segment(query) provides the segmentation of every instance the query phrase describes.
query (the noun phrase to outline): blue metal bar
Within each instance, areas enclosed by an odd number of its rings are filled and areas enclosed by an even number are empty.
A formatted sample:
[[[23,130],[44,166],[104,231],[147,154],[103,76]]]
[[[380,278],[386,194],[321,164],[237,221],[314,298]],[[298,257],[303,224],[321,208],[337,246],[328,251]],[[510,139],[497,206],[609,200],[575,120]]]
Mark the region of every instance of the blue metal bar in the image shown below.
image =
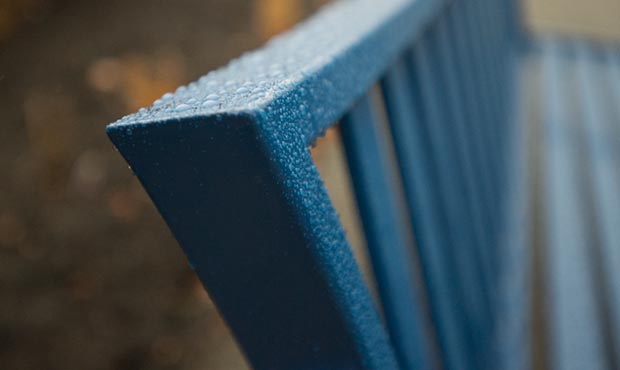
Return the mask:
[[[612,304],[611,310],[614,314],[612,318],[612,323],[614,330],[615,348],[613,348],[615,356],[620,356],[620,249],[618,246],[620,242],[620,236],[609,236],[606,245],[604,260],[608,265],[609,276],[608,278],[611,286],[610,297]],[[612,181],[617,184],[620,182],[620,174],[617,173],[620,166],[619,154],[620,146],[617,141],[620,140],[620,53],[617,48],[606,51],[605,55],[609,70],[608,74],[611,100],[608,106],[611,111],[608,123],[616,140],[615,149],[617,154],[615,164],[615,175]],[[613,231],[611,225],[618,220],[618,212],[620,204],[613,208],[613,204],[618,204],[616,200],[611,202],[607,205],[608,211],[614,213],[606,216],[607,222],[608,233],[617,233],[619,228],[615,227]],[[617,186],[613,196],[609,193],[610,197],[618,198]],[[610,206],[614,210],[609,210]]]
[[[388,339],[325,191],[302,138],[283,124],[267,138],[256,127],[263,123],[252,116],[232,115],[134,126],[130,135],[125,127],[110,130],[109,134],[144,186],[230,327],[252,366],[258,369],[323,368],[368,369],[398,368]]]
[[[398,196],[402,191],[397,173],[391,170],[395,167],[391,162],[389,138],[386,136],[387,126],[382,129],[376,106],[373,107],[370,96],[366,94],[347,114],[341,122],[341,129],[367,243],[390,336],[402,369],[435,369],[431,337],[427,330],[426,303],[420,302],[425,296],[420,280],[421,274],[414,252],[413,237],[411,233],[411,226],[403,216],[402,204]]]
[[[493,203],[497,196],[493,194],[494,189],[492,184],[490,164],[488,158],[488,150],[485,146],[481,124],[481,116],[480,107],[483,103],[478,100],[472,62],[470,52],[467,45],[466,38],[471,36],[467,35],[462,20],[462,2],[457,2],[454,6],[450,7],[447,14],[448,20],[448,37],[452,42],[455,55],[455,66],[459,80],[459,93],[464,101],[463,106],[465,111],[463,115],[467,126],[468,142],[473,154],[474,168],[476,172],[478,192],[482,199],[484,210],[484,216],[490,219],[486,221],[487,227],[493,225]],[[493,230],[486,231],[493,237]]]
[[[509,118],[507,114],[509,101],[507,90],[510,86],[508,72],[509,43],[506,37],[508,33],[506,29],[507,22],[502,18],[501,9],[506,6],[504,2],[492,0],[480,0],[472,2],[476,18],[476,23],[479,27],[481,37],[478,41],[485,73],[488,74],[490,88],[487,92],[486,102],[490,103],[492,121],[489,127],[496,143],[496,155],[499,160],[499,172],[497,186],[499,194],[505,195],[506,161],[508,138],[506,134]],[[498,228],[503,222],[503,208],[505,197],[501,196],[496,199],[498,209],[496,219]],[[501,253],[501,246],[497,245],[495,249],[497,254]]]
[[[506,124],[506,114],[509,103],[507,99],[508,62],[507,57],[509,56],[508,47],[512,46],[509,41],[508,37],[509,33],[508,27],[508,23],[503,13],[507,6],[506,2],[502,0],[496,1],[486,0],[483,4],[488,25],[488,31],[490,31],[490,36],[491,42],[488,46],[491,51],[493,67],[495,68],[497,76],[496,82],[498,90],[499,109],[498,124],[500,128],[504,128]],[[508,138],[504,135],[499,135],[504,143]],[[501,130],[503,134],[506,131]]]
[[[545,208],[548,228],[547,243],[548,248],[546,256],[549,286],[549,315],[551,346],[551,361],[553,368],[561,370],[586,368],[595,370],[607,368],[605,349],[595,293],[597,288],[593,279],[593,266],[586,236],[583,200],[579,191],[576,165],[578,161],[575,140],[578,113],[575,109],[577,100],[572,100],[570,94],[574,87],[574,70],[557,45],[546,41],[543,45],[543,61],[544,87],[549,100],[544,118],[544,146],[546,153],[545,166],[547,175],[544,192],[548,202]]]
[[[477,153],[478,160],[476,166],[481,172],[480,176],[484,177],[482,192],[486,194],[490,205],[484,214],[490,218],[488,231],[491,235],[492,242],[490,253],[494,256],[492,260],[497,261],[503,252],[504,245],[498,241],[500,228],[504,223],[506,212],[503,208],[506,197],[505,180],[508,176],[506,163],[496,160],[495,184],[493,178],[493,168],[492,159],[496,157],[494,150],[506,151],[511,144],[510,140],[517,113],[514,107],[515,96],[513,92],[506,92],[510,89],[516,91],[515,80],[517,74],[515,69],[516,55],[516,48],[509,44],[509,38],[502,38],[501,42],[496,46],[500,51],[500,56],[503,60],[503,68],[501,76],[504,99],[508,102],[507,107],[502,113],[500,119],[492,123],[498,127],[498,138],[489,138],[489,128],[476,130],[468,141]],[[485,119],[485,114],[480,108],[488,103],[487,97],[481,97],[476,84],[484,80],[479,71],[481,64],[473,54],[477,52],[478,41],[473,41],[463,30],[468,31],[467,24],[463,25],[463,10],[464,2],[456,3],[456,8],[450,9],[449,16],[453,14],[453,21],[448,24],[453,26],[450,39],[454,40],[458,63],[455,63],[464,86],[463,96],[466,101],[465,107],[469,112],[468,116],[475,119],[469,126],[479,127]],[[495,276],[501,268],[500,264],[494,263]]]
[[[535,153],[538,149],[533,141],[535,123],[529,121],[532,107],[528,103],[533,94],[532,86],[536,86],[534,68],[523,69],[525,74],[516,86],[519,99],[515,101],[515,124],[510,126],[509,163],[507,163],[507,184],[506,217],[505,226],[501,229],[499,244],[504,246],[498,262],[500,266],[498,297],[495,309],[497,313],[496,326],[493,340],[495,344],[494,357],[488,368],[503,370],[524,370],[532,368],[530,351],[532,334],[531,323],[533,276],[531,242],[533,235],[532,219],[536,210],[531,204],[534,196],[532,184],[534,179]]]
[[[478,5],[477,13],[479,14],[477,23],[481,26],[482,38],[481,48],[485,60],[484,70],[488,72],[491,88],[486,99],[492,111],[492,121],[490,127],[498,152],[494,153],[499,162],[497,187],[496,212],[494,230],[496,239],[505,221],[505,213],[503,209],[506,198],[505,180],[506,176],[507,152],[508,138],[506,134],[508,118],[506,114],[507,106],[507,97],[505,93],[508,77],[504,71],[506,51],[500,39],[500,34],[507,32],[502,29],[505,24],[497,13],[497,8],[500,2],[495,0],[481,0],[474,3]],[[503,249],[497,242],[493,247],[493,266],[500,268],[496,262]]]
[[[525,44],[527,36],[522,21],[524,19],[522,6],[524,6],[522,1],[514,0],[502,0],[506,4],[503,8],[504,12],[504,16],[503,18],[506,22],[507,33],[506,37],[507,37],[512,47],[511,49],[521,48],[523,44]]]
[[[482,45],[485,56],[488,71],[491,77],[492,94],[489,98],[494,107],[494,122],[493,126],[497,133],[497,139],[500,144],[500,155],[504,156],[505,138],[502,134],[502,128],[505,118],[504,114],[507,103],[505,99],[505,81],[507,76],[504,73],[505,59],[506,52],[504,48],[505,44],[501,40],[501,36],[507,33],[505,29],[506,22],[501,19],[501,15],[498,8],[501,4],[501,1],[495,0],[477,0],[472,3],[477,6],[478,23],[481,27],[481,36],[483,36],[485,41]]]
[[[580,96],[583,108],[583,138],[586,155],[581,159],[588,162],[583,167],[584,174],[583,179],[588,182],[591,198],[591,214],[592,233],[598,233],[590,239],[590,249],[597,259],[595,266],[599,278],[601,309],[599,313],[603,321],[610,324],[605,326],[612,367],[620,366],[620,124],[619,109],[615,108],[614,92],[610,84],[616,82],[611,74],[609,59],[605,59],[603,55],[598,55],[590,46],[583,43],[577,43],[574,47],[578,50],[577,61],[577,70]]]
[[[441,349],[441,357],[445,369],[467,369],[472,368],[468,351],[464,312],[458,278],[452,253],[448,244],[448,231],[442,215],[442,205],[437,187],[436,165],[431,154],[425,126],[422,122],[420,100],[415,94],[413,72],[402,58],[390,69],[382,82],[386,109],[389,119],[400,171],[402,178],[409,215],[412,222],[430,303],[431,313]]]
[[[469,52],[474,77],[473,80],[476,84],[474,89],[481,112],[480,117],[480,121],[482,137],[485,143],[486,153],[487,158],[490,163],[493,193],[494,198],[492,203],[495,209],[493,213],[494,219],[497,219],[500,213],[498,205],[500,194],[500,178],[502,165],[498,153],[500,150],[500,145],[493,127],[494,123],[493,115],[492,102],[489,98],[491,88],[489,79],[488,69],[486,65],[482,48],[482,41],[485,37],[481,32],[478,23],[477,25],[479,15],[475,13],[473,1],[462,1],[462,13],[464,26],[468,37],[465,38]],[[492,230],[495,231],[497,226],[495,222],[492,226]]]
[[[470,5],[465,2],[457,2],[453,12],[454,36],[458,47],[461,51],[458,64],[466,68],[462,75],[466,81],[465,86],[469,88],[464,97],[473,99],[467,105],[475,114],[475,120],[472,124],[474,132],[474,145],[480,154],[482,166],[485,170],[487,187],[483,190],[487,197],[489,206],[488,214],[491,221],[488,229],[492,239],[496,239],[497,221],[500,216],[500,210],[498,204],[500,196],[498,183],[501,170],[501,166],[495,155],[498,145],[489,127],[491,123],[489,103],[486,99],[485,92],[486,91],[484,69],[480,60],[481,54],[478,47],[480,37],[477,32],[470,24],[469,19]]]
[[[257,368],[348,368],[391,369],[397,367],[395,356],[352,256],[337,218],[310,157],[306,146],[346,111],[443,7],[443,1],[363,0],[354,2],[340,2],[330,6],[291,32],[270,42],[265,48],[247,55],[185,87],[156,101],[152,107],[125,118],[108,127],[108,134],[132,167],[171,229],[232,330],[252,365]]]
[[[470,2],[473,15],[472,17],[473,25],[477,31],[478,35],[479,50],[481,57],[482,66],[485,74],[488,78],[488,83],[485,100],[490,107],[492,123],[491,127],[494,133],[495,139],[501,149],[500,135],[499,137],[497,128],[500,108],[500,97],[498,85],[499,76],[496,67],[494,57],[495,38],[494,33],[500,31],[491,28],[489,16],[489,5],[487,0],[474,0]]]
[[[490,333],[493,320],[492,304],[490,302],[493,289],[492,285],[498,273],[493,271],[496,265],[493,260],[493,252],[491,243],[490,220],[484,217],[483,201],[480,196],[480,186],[476,183],[480,178],[475,168],[471,146],[471,142],[465,122],[465,111],[463,107],[463,96],[459,91],[456,61],[448,33],[446,18],[439,19],[437,26],[437,64],[439,68],[441,86],[443,90],[443,101],[446,108],[444,117],[449,124],[454,140],[455,156],[459,159],[462,176],[462,190],[466,203],[467,213],[470,217],[473,238],[472,253],[474,254],[481,273],[481,280],[480,287],[486,296],[486,304],[483,308],[482,314],[486,318],[483,326],[487,331],[480,330],[482,345],[485,346],[485,339]]]
[[[463,192],[463,177],[461,163],[454,152],[455,147],[452,129],[444,114],[446,109],[441,92],[442,88],[438,68],[438,56],[434,47],[437,42],[437,28],[431,27],[428,34],[414,45],[413,58],[412,62],[415,69],[416,85],[420,90],[421,106],[423,110],[423,122],[427,128],[431,151],[436,164],[438,177],[438,185],[442,207],[445,212],[449,244],[455,257],[456,267],[461,285],[467,321],[470,346],[476,346],[480,344],[475,338],[476,332],[483,324],[486,300],[479,265],[480,261],[476,259],[474,241],[471,228],[462,220],[472,220],[467,211],[467,204]],[[469,353],[478,353],[475,350]]]

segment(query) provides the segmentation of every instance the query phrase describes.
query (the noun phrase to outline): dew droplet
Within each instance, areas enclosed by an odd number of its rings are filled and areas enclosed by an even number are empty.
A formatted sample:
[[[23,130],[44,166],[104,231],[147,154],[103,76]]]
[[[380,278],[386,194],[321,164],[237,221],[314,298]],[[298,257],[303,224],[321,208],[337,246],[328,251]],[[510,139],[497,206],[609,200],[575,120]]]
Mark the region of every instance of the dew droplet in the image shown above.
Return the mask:
[[[207,100],[203,102],[201,106],[204,108],[208,108],[206,109],[212,108],[218,105],[219,105],[218,101],[214,100]]]
[[[175,107],[175,111],[178,112],[183,112],[187,111],[191,109],[191,106],[187,104],[181,103]]]

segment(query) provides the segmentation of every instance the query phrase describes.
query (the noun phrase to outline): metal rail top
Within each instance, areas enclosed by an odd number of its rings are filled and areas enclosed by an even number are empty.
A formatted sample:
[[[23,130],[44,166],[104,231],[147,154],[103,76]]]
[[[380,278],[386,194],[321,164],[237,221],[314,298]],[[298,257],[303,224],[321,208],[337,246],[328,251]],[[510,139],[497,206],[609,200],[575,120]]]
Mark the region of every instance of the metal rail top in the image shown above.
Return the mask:
[[[380,76],[442,7],[444,0],[344,0],[325,6],[312,17],[285,34],[275,37],[259,50],[250,52],[172,93],[166,93],[149,107],[127,116],[108,126],[108,132],[121,131],[130,136],[133,129],[146,124],[166,124],[193,118],[205,118],[203,122],[224,122],[227,116],[245,116],[257,124],[267,117],[281,121],[295,122],[306,142],[312,141],[334,121],[340,117]]]

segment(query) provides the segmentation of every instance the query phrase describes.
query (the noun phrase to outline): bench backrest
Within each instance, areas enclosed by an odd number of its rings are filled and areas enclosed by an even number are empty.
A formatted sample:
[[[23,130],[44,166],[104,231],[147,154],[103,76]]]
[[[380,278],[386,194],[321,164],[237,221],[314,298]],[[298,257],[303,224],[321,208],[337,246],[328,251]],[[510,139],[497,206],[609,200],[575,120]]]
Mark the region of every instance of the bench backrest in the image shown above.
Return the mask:
[[[332,3],[307,21],[255,51],[156,101],[151,107],[108,126],[108,134],[145,187],[234,334],[250,363],[258,369],[433,369],[493,369],[492,342],[495,325],[495,296],[500,269],[498,236],[502,221],[504,174],[507,153],[516,16],[510,0],[443,1],[439,0],[358,0]],[[335,211],[310,156],[309,146],[339,120],[384,316],[384,325],[360,274]],[[384,105],[390,129],[382,130],[377,105]],[[379,101],[368,94],[369,89],[378,83],[382,92]],[[396,153],[396,166],[391,162],[386,134]],[[402,189],[404,203],[395,189]]]

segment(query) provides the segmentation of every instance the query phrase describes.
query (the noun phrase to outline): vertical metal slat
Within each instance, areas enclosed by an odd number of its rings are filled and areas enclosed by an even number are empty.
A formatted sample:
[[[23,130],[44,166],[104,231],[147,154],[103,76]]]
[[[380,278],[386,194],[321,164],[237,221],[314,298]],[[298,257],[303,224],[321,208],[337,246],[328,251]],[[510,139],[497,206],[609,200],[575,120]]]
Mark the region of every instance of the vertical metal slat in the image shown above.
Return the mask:
[[[458,276],[454,267],[453,255],[448,245],[446,225],[442,222],[440,197],[437,187],[437,178],[424,126],[420,120],[419,104],[413,90],[413,78],[409,67],[404,60],[400,59],[390,69],[382,82],[386,108],[389,119],[401,174],[409,213],[413,226],[429,298],[431,311],[441,350],[441,356],[446,369],[459,369],[472,368],[467,365],[468,357],[464,326],[465,315],[459,299]]]
[[[551,361],[554,368],[560,370],[585,369],[599,370],[607,369],[595,294],[596,287],[592,277],[593,265],[590,260],[583,217],[585,212],[578,189],[578,179],[576,175],[574,146],[575,122],[567,107],[572,106],[565,93],[571,88],[567,80],[572,74],[556,45],[549,43],[543,47],[543,64],[544,82],[549,99],[544,122],[544,140],[546,155],[546,168],[545,193],[548,200],[546,207],[548,229],[547,240],[547,268],[549,280],[549,313],[551,349]]]
[[[437,56],[432,47],[436,41],[436,28],[432,27],[428,33],[414,45],[412,63],[416,80],[413,85],[418,88],[423,114],[422,121],[427,130],[431,151],[436,168],[438,177],[437,186],[439,190],[441,205],[444,212],[448,241],[447,245],[451,248],[450,253],[454,255],[455,267],[459,277],[459,285],[467,320],[464,324],[468,327],[467,332],[470,337],[468,343],[472,348],[471,353],[478,353],[473,349],[477,344],[475,331],[481,324],[483,319],[481,315],[485,303],[484,292],[480,287],[482,283],[481,272],[479,268],[480,262],[472,252],[474,242],[472,232],[465,220],[471,220],[467,213],[467,207],[462,193],[463,183],[463,178],[459,161],[454,152],[454,139],[448,123],[443,116],[444,107],[441,100],[438,73],[436,69]]]
[[[424,324],[425,314],[421,300],[424,296],[421,291],[420,272],[415,270],[419,267],[415,262],[413,241],[410,236],[410,227],[399,210],[397,174],[392,173],[389,161],[388,145],[373,111],[372,102],[367,94],[346,114],[341,123],[342,134],[368,246],[387,324],[402,369],[434,369],[429,334],[425,329],[429,326]]]
[[[614,124],[620,122],[620,116],[613,117],[614,106],[613,92],[609,83],[613,83],[613,76],[607,76],[609,66],[606,60],[592,51],[589,45],[579,43],[577,61],[579,83],[583,108],[583,135],[587,164],[583,170],[588,174],[584,178],[589,180],[592,211],[591,222],[594,223],[592,233],[597,233],[595,240],[591,240],[590,247],[597,260],[594,268],[599,272],[600,295],[599,299],[604,307],[599,311],[602,319],[609,322],[610,326],[605,327],[612,362],[617,366],[620,359],[620,135],[620,131]]]

